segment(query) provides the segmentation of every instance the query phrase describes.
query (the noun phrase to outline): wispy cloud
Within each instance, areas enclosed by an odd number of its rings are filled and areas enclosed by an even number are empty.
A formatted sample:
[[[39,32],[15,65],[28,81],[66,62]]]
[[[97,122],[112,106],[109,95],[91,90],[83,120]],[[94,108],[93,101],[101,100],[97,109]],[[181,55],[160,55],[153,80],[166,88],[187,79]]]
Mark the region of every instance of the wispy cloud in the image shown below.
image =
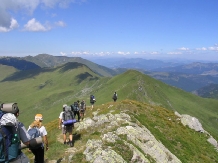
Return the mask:
[[[190,48],[180,47],[182,48],[178,48],[178,50],[184,51],[188,51],[189,49]]]
[[[10,22],[10,26],[9,27],[5,26],[6,27],[0,26],[0,32],[8,32],[18,27],[19,27],[19,25],[16,20],[12,18]]]
[[[208,49],[204,47],[200,48],[196,48],[196,50],[202,51],[206,51]]]
[[[57,7],[62,8],[67,8],[72,3],[76,3],[83,2],[83,0],[14,0],[1,0],[0,11],[0,32],[8,32],[18,27],[18,19],[16,19],[16,16],[22,13],[23,15],[32,16],[37,8],[43,8],[45,13],[46,11],[47,13],[46,8],[53,8]],[[28,31],[46,31],[50,29],[48,28],[38,22],[34,22],[34,18],[33,18],[25,25],[25,29]],[[55,23],[58,26],[63,27],[66,25],[63,21],[59,21]],[[32,25],[33,23],[37,25],[36,29],[35,27],[34,29]],[[56,13],[52,13],[53,16]]]
[[[37,19],[34,18],[30,20],[27,22],[28,23],[24,25],[24,31],[31,31],[35,32],[44,31],[42,32],[50,30],[52,28],[48,25],[43,25],[39,22],[35,20]]]
[[[183,53],[181,52],[169,52],[166,54],[175,55],[179,55]]]
[[[218,51],[218,46],[212,46],[214,47],[209,47],[208,50],[214,51]]]
[[[57,26],[64,27],[67,25],[62,21],[57,21],[59,22],[55,22],[56,27]]]
[[[61,56],[66,56],[67,54],[63,52],[60,52]]]

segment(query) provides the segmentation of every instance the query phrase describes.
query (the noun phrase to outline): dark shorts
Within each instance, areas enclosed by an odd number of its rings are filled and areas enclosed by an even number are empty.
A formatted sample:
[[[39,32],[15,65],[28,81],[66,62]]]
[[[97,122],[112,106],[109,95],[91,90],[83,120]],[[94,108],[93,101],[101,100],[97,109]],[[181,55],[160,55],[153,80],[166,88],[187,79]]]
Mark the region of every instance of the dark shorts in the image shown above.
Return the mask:
[[[81,109],[80,112],[80,113],[84,114],[85,113],[85,109]]]
[[[72,134],[73,128],[73,126],[65,126],[63,127],[62,128],[62,133],[64,134],[68,134],[66,133]]]

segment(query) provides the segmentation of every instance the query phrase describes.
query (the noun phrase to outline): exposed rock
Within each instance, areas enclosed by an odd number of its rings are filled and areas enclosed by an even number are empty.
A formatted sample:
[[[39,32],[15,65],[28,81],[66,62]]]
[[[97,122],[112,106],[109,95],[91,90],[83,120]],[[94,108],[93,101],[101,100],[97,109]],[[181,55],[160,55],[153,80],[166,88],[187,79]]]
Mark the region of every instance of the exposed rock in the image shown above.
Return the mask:
[[[88,140],[85,151],[83,153],[86,157],[86,161],[95,163],[100,162],[104,163],[113,162],[126,162],[124,158],[115,151],[108,146],[103,144],[107,142],[116,144],[117,140],[122,140],[124,145],[128,146],[128,147],[133,153],[132,157],[131,162],[147,163],[151,161],[149,161],[148,156],[153,159],[153,161],[161,163],[165,162],[174,163],[180,163],[181,161],[166,148],[161,142],[157,141],[147,128],[138,126],[137,124],[130,122],[131,120],[130,116],[124,113],[116,114],[114,115],[110,113],[104,115],[99,115],[95,114],[93,118],[95,125],[92,125],[92,127],[99,128],[106,123],[113,128],[116,123],[117,129],[114,131],[107,131],[107,128],[104,128],[104,132],[101,137],[101,140]],[[82,129],[82,125],[85,128],[91,127],[86,121],[78,128]],[[120,136],[126,136],[128,140],[123,140]],[[122,127],[118,127],[122,124],[126,124]],[[140,150],[137,149],[140,148]]]
[[[189,115],[184,115],[186,114],[182,115],[181,119],[181,123],[185,126],[187,125],[188,126],[192,129],[194,129],[194,130],[199,132],[204,133],[205,131],[202,126],[198,119]]]
[[[198,132],[205,133],[206,133],[210,136],[207,140],[208,142],[214,146],[217,151],[218,149],[218,144],[216,140],[206,131],[203,129],[202,125],[197,118],[193,117],[189,115],[181,115],[177,112],[175,112],[175,116],[176,115],[181,118],[181,122],[185,127],[186,125],[190,128],[193,129]]]

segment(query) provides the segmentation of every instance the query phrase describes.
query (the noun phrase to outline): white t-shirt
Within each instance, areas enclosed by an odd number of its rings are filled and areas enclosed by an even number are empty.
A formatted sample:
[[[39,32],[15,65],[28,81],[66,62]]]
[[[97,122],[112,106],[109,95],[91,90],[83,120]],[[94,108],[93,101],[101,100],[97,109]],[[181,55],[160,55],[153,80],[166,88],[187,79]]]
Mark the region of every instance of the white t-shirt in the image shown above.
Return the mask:
[[[59,116],[59,119],[61,119],[63,123],[63,119],[62,120],[63,117],[63,113],[65,112],[62,111]],[[62,122],[62,127],[64,127],[64,126]]]

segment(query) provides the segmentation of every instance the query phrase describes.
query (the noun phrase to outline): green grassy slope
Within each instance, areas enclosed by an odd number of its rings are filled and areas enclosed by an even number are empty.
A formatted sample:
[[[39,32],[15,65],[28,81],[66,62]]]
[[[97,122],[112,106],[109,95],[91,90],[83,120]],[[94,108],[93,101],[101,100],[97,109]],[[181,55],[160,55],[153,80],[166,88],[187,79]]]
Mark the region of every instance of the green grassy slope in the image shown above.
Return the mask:
[[[29,124],[33,119],[34,115],[37,113],[43,113],[47,122],[48,122],[57,118],[63,104],[64,103],[70,104],[80,96],[80,91],[82,87],[85,91],[90,91],[92,86],[99,78],[99,76],[92,72],[90,69],[83,65],[78,63],[68,63],[64,65],[56,68],[50,69],[45,69],[34,71],[24,71],[16,73],[8,78],[1,82],[0,87],[1,92],[0,97],[0,102],[4,103],[11,102],[18,102],[21,111],[20,118],[22,121]],[[86,90],[86,86],[88,89]]]
[[[131,70],[124,73],[116,76],[107,81],[103,86],[95,90],[96,100],[97,98],[97,104],[102,104],[107,102],[111,100],[112,102],[112,96],[114,91],[117,91],[118,95],[118,100],[131,99],[136,100],[141,102],[145,102],[154,105],[159,106],[175,111],[179,112],[181,114],[188,114],[195,117],[199,119],[205,129],[209,131],[213,136],[217,137],[218,133],[218,109],[217,111],[218,101],[216,100],[203,98],[184,91],[178,88],[170,86],[160,81],[154,79],[137,71]]]
[[[0,64],[0,81],[9,76],[18,71],[17,69],[11,66],[8,66]]]
[[[217,138],[218,132],[217,128],[218,124],[218,112],[217,108],[218,104],[218,100],[209,99],[205,99],[170,86],[141,73],[137,71],[131,70],[119,75],[112,77],[101,77],[84,65],[79,63],[67,63],[67,64],[54,68],[48,68],[40,70],[18,72],[11,76],[3,80],[0,84],[0,102],[18,102],[21,112],[20,118],[25,124],[29,124],[33,120],[35,113],[42,113],[46,123],[58,118],[59,114],[64,103],[71,104],[75,101],[84,99],[89,107],[89,95],[94,94],[97,101],[95,105],[100,105],[112,101],[112,96],[115,90],[118,94],[118,101],[126,99],[130,99],[151,104],[155,106],[160,106],[175,111],[177,111],[181,114],[188,114],[197,117],[203,125],[204,128]]]
[[[197,132],[182,125],[180,121],[173,111],[157,106],[153,106],[146,103],[130,100],[123,100],[115,103],[111,102],[96,106],[93,111],[87,109],[85,118],[91,118],[93,117],[92,113],[97,111],[99,115],[110,113],[115,114],[122,113],[124,112],[130,116],[133,123],[136,123],[140,126],[145,126],[155,137],[158,140],[178,158],[184,163],[188,162],[192,163],[197,162],[202,163],[211,162],[217,162],[218,158],[217,152],[212,145],[207,142],[208,135]],[[77,151],[73,154],[72,161],[74,162],[87,163],[83,154],[86,144],[89,139],[101,140],[104,134],[108,132],[105,128],[109,124],[105,123],[105,126],[93,127],[78,133],[75,128],[73,132],[75,141],[74,146]],[[57,120],[47,123],[46,127],[49,132],[49,137],[50,147],[48,152],[45,152],[45,158],[48,158],[50,160],[62,160],[65,156],[65,162],[63,159],[63,163],[68,162],[68,156],[72,155],[72,153],[65,152],[69,146],[64,145],[57,141],[57,137],[60,137],[62,139],[61,131],[57,129]],[[122,140],[118,142],[114,143],[106,144],[112,149],[118,153],[128,162],[128,158],[132,158],[133,154],[127,147]],[[155,162],[146,154],[143,155],[148,158],[150,162]],[[122,127],[115,125],[111,132],[115,131],[118,127]],[[129,139],[124,136],[122,138],[127,141]],[[31,158],[32,154],[27,155]],[[121,126],[124,127],[125,123]],[[137,148],[137,144],[135,147]]]

